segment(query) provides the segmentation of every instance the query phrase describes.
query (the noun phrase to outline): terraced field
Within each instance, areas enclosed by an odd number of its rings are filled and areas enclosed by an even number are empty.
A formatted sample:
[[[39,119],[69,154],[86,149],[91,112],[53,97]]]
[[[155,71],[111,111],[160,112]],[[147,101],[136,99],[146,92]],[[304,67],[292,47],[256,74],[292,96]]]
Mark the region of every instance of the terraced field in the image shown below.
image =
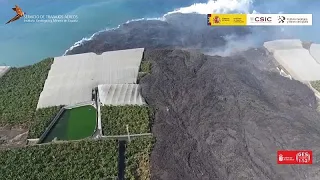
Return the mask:
[[[53,128],[43,142],[50,142],[54,139],[63,140],[48,144],[7,148],[0,149],[0,179],[109,179],[117,179],[120,169],[118,169],[119,164],[119,149],[117,140],[104,139],[97,140],[89,139],[77,141],[67,142],[67,140],[78,140],[92,135],[96,126],[96,109],[91,106],[86,106],[66,110]],[[22,131],[28,138],[33,139],[39,138],[46,130],[48,126],[59,111],[64,106],[55,106],[36,110],[38,100],[52,63],[53,59],[49,58],[34,65],[20,68],[14,68],[0,79],[0,126],[14,126],[23,127],[29,131]],[[112,135],[127,135],[127,125],[131,134],[151,133],[151,123],[150,119],[152,115],[150,108],[146,106],[130,105],[124,106],[105,106],[101,107],[103,131],[105,136]],[[146,180],[150,179],[150,156],[155,139],[151,136],[132,138],[131,141],[126,142],[125,159],[125,178]],[[141,65],[140,71],[148,75],[151,71],[151,64],[146,62]],[[0,131],[0,136],[2,132],[10,132],[10,129],[5,131]]]
[[[127,156],[126,163],[126,175],[127,179],[132,179],[147,180],[151,178],[150,175],[150,157],[153,146],[156,140],[152,137],[142,137],[140,138],[135,139],[128,144],[126,152],[126,158]]]
[[[126,127],[128,124],[130,134],[148,133],[151,131],[150,128],[151,124],[150,123],[150,109],[146,106],[130,105],[127,106],[102,106],[101,109],[102,119],[101,117],[102,122],[102,126],[104,135],[123,135],[127,134],[127,130]]]
[[[49,58],[32,65],[28,66],[19,68],[13,68],[2,77],[0,79],[0,126],[8,125],[13,126],[28,126],[33,120],[35,113],[37,105],[38,100],[52,63],[54,58]]]
[[[33,139],[39,138],[45,131],[48,126],[53,119],[62,107],[63,106],[54,106],[56,107],[51,107],[40,109],[37,110],[34,117],[33,121],[31,123],[29,131],[28,138]]]
[[[0,172],[0,179],[77,179],[115,179],[118,173],[117,166],[118,153],[117,150],[117,141],[101,140],[99,141],[84,141],[46,145],[38,145],[30,147],[0,151],[0,165],[1,163]]]
[[[311,84],[316,90],[320,92],[320,81],[315,81],[311,82]]]

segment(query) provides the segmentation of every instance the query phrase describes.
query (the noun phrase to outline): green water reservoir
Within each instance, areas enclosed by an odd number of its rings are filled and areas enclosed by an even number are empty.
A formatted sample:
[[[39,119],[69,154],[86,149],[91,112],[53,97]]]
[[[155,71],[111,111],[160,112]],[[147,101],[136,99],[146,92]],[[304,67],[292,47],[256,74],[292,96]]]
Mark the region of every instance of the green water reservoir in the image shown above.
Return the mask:
[[[96,128],[97,123],[96,122],[96,118],[97,110],[92,106],[90,105],[86,105],[88,106],[84,106],[71,109],[66,109],[59,118],[56,123],[51,129],[48,134],[43,140],[41,143],[45,143],[50,142],[55,139],[60,140],[77,140],[85,138],[92,136]]]

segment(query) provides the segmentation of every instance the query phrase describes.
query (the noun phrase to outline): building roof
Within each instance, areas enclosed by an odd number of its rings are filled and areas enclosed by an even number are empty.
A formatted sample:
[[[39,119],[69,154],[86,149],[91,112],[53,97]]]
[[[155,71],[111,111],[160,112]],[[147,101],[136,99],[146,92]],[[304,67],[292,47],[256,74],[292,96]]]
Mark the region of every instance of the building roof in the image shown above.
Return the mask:
[[[0,66],[0,78],[6,73],[9,71],[10,67],[11,66]]]
[[[91,97],[92,89],[96,87],[100,84],[117,84],[136,83],[141,62],[144,50],[142,47],[137,49],[132,49],[115,51],[105,52],[100,55],[96,55],[95,53],[89,53],[65,56],[57,57],[55,58],[50,70],[42,92],[40,95],[37,108],[42,108],[51,106],[66,105],[70,105],[84,102],[91,101]]]
[[[140,93],[139,85],[137,84],[104,84],[98,86],[99,98],[100,102],[104,105],[143,105],[146,103],[145,102]]]
[[[269,41],[264,43],[263,45],[268,51],[272,53],[276,50],[294,49],[299,48],[297,49],[303,48],[302,43],[302,41],[298,39],[278,39],[280,40]]]
[[[308,50],[303,48],[299,49],[274,50],[274,57],[290,74],[294,79],[302,81],[311,81],[320,80],[320,66],[310,54]]]
[[[320,44],[311,44],[310,49],[310,53],[312,56],[317,62],[318,63],[320,64]]]

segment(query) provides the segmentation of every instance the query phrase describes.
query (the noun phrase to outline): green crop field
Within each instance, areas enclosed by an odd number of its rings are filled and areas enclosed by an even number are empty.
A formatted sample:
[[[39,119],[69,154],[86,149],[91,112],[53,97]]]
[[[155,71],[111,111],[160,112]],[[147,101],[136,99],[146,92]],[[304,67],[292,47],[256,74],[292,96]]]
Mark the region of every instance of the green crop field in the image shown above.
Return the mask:
[[[312,82],[311,83],[312,87],[318,91],[319,93],[320,91],[320,81],[314,81]],[[320,101],[318,101],[318,107],[317,109],[320,113]]]
[[[315,81],[311,82],[311,84],[313,87],[314,88],[318,91],[320,92],[320,81]]]
[[[101,140],[99,141],[83,141],[68,143],[60,143],[48,145],[40,145],[17,149],[8,150],[4,151],[0,151],[0,179],[10,180],[11,179],[79,179],[112,179],[117,176],[118,145],[116,141],[105,141]]]
[[[41,109],[38,109],[35,114],[33,121],[30,123],[30,127],[28,137],[31,138],[39,138],[44,132],[50,123],[62,107],[63,106],[56,106],[54,107],[45,108]]]
[[[129,105],[127,106],[102,106],[101,109],[101,118],[104,135],[122,135],[127,134],[126,125],[128,125],[130,134],[149,133],[150,131],[150,111],[148,107],[144,106]]]
[[[47,59],[33,65],[28,66],[19,68],[13,68],[0,79],[0,126],[8,125],[15,126],[26,126],[32,121],[36,108],[39,97],[42,90],[53,60],[51,57]]]
[[[137,83],[139,84],[140,80],[145,76],[148,74],[152,73],[151,72],[152,65],[150,61],[143,60],[140,65],[140,68],[137,79]]]
[[[14,148],[0,151],[0,179],[104,179],[108,180],[117,179],[118,169],[118,145],[117,141],[111,140],[88,140],[68,142],[60,142],[44,145],[27,146],[22,148]],[[51,107],[36,110],[37,103],[42,90],[53,60],[51,57],[33,65],[20,68],[13,68],[0,79],[0,126],[8,125],[29,128],[28,138],[39,138],[45,131],[62,106]],[[126,124],[128,125],[130,134],[150,133],[152,113],[150,108],[146,106],[135,106],[102,106],[101,109],[103,131],[104,135],[122,135],[127,134]],[[93,134],[96,127],[96,109],[91,106],[84,106],[69,110],[65,110],[58,122],[48,134],[43,142],[49,142],[56,137],[60,140],[75,140],[84,138]],[[155,140],[153,137],[138,137],[127,144],[126,152],[126,179],[135,180],[150,180],[150,156]],[[145,75],[151,73],[151,62],[143,61],[140,67],[140,78]]]
[[[151,70],[152,66],[150,61],[142,61],[140,65],[140,72],[151,73]]]
[[[140,137],[133,140],[129,143],[127,144],[126,155],[127,159],[126,160],[126,178],[132,180],[138,179],[141,180],[150,180],[150,159],[151,151],[152,151],[155,140],[153,137]]]

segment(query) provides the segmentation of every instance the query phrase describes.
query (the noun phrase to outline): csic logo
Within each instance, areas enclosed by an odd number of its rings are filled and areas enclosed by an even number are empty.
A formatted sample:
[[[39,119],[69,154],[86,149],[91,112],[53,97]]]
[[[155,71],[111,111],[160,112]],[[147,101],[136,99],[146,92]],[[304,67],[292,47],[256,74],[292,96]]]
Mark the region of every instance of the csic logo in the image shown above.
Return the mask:
[[[215,16],[214,19],[214,23],[218,23],[216,24],[220,23],[220,17],[219,16]]]
[[[279,16],[278,19],[279,24],[280,23],[284,23],[286,18],[284,17],[286,16]]]
[[[272,17],[253,17],[252,16],[251,21],[258,22],[272,22]]]

